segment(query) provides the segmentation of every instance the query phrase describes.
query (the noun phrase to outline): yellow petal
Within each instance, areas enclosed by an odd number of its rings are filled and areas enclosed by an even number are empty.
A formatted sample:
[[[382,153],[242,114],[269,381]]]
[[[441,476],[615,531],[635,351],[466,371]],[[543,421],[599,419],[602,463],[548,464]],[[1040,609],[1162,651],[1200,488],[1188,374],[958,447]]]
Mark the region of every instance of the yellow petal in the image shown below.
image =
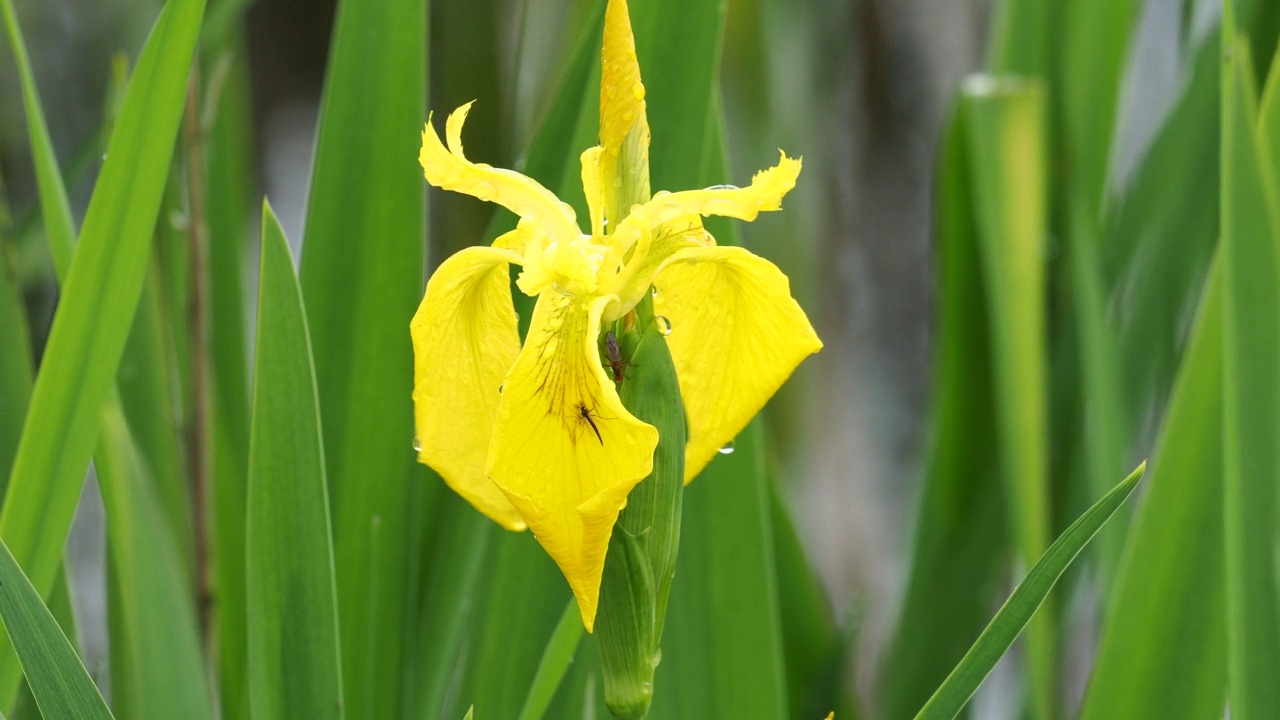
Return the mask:
[[[646,112],[645,91],[640,74],[626,0],[609,0],[606,11],[603,43],[600,109],[600,176],[604,182],[607,219],[615,226],[625,217],[631,206],[649,200],[648,152],[650,135]]]
[[[520,262],[520,255],[493,247],[472,247],[461,251],[444,261],[432,276],[410,328],[415,358],[415,384],[413,393],[418,460],[434,468],[452,489],[494,521],[511,530],[524,530],[525,524],[502,492],[486,477],[485,466],[500,398],[499,388],[521,349],[511,294],[507,264]]]
[[[801,160],[790,158],[782,152],[780,160],[776,166],[756,173],[750,186],[743,188],[721,186],[698,190],[656,194],[651,201],[634,211],[652,226],[692,214],[725,216],[753,222],[759,212],[780,210],[782,198],[793,188],[801,169]]]
[[[629,491],[652,470],[652,455],[658,441],[657,430],[635,418],[622,406],[613,383],[605,374],[597,349],[601,308],[615,298],[604,296],[588,301],[550,291],[539,297],[524,348],[507,376],[489,457],[488,474],[507,496],[568,580],[588,631],[593,628],[604,561],[613,525]]]
[[[667,339],[676,370],[689,426],[685,481],[690,482],[724,445],[734,439],[805,357],[823,347],[802,309],[790,295],[788,280],[775,265],[739,247],[701,247],[682,250],[671,256],[656,275],[655,313],[668,319],[671,329]]]
[[[583,188],[589,211],[593,235],[604,235],[605,223],[605,212],[607,200],[604,193],[600,162],[603,148],[599,146],[595,146],[584,151],[581,156],[581,171]]]
[[[445,123],[449,148],[444,147],[430,122],[430,117],[422,135],[423,143],[419,157],[428,183],[447,190],[466,194],[502,205],[525,220],[536,223],[552,238],[570,238],[579,234],[574,211],[538,182],[512,170],[495,168],[482,163],[472,163],[465,158],[461,138],[461,130],[472,103],[467,103],[453,112]]]

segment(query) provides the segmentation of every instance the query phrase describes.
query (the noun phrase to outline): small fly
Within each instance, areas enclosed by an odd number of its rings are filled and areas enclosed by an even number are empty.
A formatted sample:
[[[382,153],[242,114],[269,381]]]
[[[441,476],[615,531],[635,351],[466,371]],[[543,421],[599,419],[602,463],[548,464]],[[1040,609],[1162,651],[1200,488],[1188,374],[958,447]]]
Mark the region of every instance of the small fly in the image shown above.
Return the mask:
[[[583,403],[579,401],[578,408],[581,418],[585,420],[591,427],[601,445],[603,445],[603,439],[591,415],[592,411]]]
[[[613,374],[614,383],[622,383],[625,378],[625,368],[630,364],[629,361],[622,359],[619,344],[616,336],[612,330],[606,332],[605,338],[606,352],[608,358],[608,362]]]

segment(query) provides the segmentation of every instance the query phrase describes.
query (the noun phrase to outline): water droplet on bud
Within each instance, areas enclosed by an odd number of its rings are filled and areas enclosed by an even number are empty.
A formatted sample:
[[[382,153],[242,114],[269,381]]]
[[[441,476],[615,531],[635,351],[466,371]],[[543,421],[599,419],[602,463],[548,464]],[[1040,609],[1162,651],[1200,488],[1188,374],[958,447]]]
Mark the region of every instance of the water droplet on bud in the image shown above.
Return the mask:
[[[422,452],[422,445],[419,439],[415,436],[412,441],[412,447],[415,452]]]
[[[664,336],[670,335],[672,328],[671,322],[664,316],[655,316],[655,321],[661,334]]]
[[[725,445],[718,449],[718,453],[725,455],[732,454],[735,449],[735,442],[732,440]]]

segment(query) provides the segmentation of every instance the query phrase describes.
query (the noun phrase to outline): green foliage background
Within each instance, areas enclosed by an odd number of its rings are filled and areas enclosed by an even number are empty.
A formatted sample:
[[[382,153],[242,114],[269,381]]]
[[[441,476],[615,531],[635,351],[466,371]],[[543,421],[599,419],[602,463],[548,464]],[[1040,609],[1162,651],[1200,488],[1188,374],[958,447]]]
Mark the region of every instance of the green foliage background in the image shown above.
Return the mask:
[[[528,173],[584,211],[577,154],[595,141],[602,1],[542,3],[338,0],[326,61],[299,255],[262,196],[263,149],[253,114],[253,84],[267,82],[247,46],[259,8],[248,0],[176,0],[122,6],[147,37],[111,45],[125,56],[104,74],[107,98],[78,151],[57,153],[42,107],[50,96],[21,29],[36,5],[1,1],[14,89],[33,185],[0,191],[0,490],[0,712],[5,717],[239,718],[322,717],[500,718],[605,717],[598,648],[577,623],[564,580],[531,536],[498,530],[412,460],[409,323],[430,269],[449,253],[511,228],[512,218],[480,203],[428,192],[415,161],[425,116],[478,98],[467,141],[471,157]],[[954,717],[1025,626],[1011,693],[994,699],[1012,716],[1138,717],[1267,717],[1280,702],[1280,626],[1275,555],[1280,416],[1280,70],[1273,68],[1280,9],[1265,0],[1227,0],[1209,27],[1188,1],[1176,38],[1184,84],[1130,173],[1120,177],[1124,101],[1134,90],[1140,0],[999,0],[992,5],[984,72],[959,84],[937,138],[931,200],[933,367],[919,468],[896,471],[913,488],[911,513],[897,519],[909,549],[901,602],[878,613],[895,619],[882,653],[859,651],[860,613],[833,600],[804,543],[822,532],[791,506],[806,448],[845,440],[819,420],[818,390],[840,385],[809,367],[686,491],[681,551],[650,718]],[[783,267],[824,336],[842,291],[821,285],[833,247],[805,212],[841,182],[823,144],[840,145],[841,118],[820,117],[836,80],[819,75],[806,103],[782,102],[763,80],[788,54],[775,0],[631,0],[652,129],[652,186],[679,189],[738,181],[784,137],[802,136],[810,161],[786,213],[741,237],[730,223],[707,222],[721,244],[745,242]],[[78,502],[103,508],[106,582],[86,588],[64,554]],[[877,2],[865,0],[848,13],[862,29],[877,22]],[[1149,455],[1151,472],[1132,505],[1121,507],[1143,475],[1127,472]],[[94,637],[106,637],[106,662],[82,663]],[[105,617],[86,623],[84,597],[105,599]],[[1067,661],[1080,643],[1091,649],[1083,672]],[[1099,621],[1079,623],[1083,603]]]

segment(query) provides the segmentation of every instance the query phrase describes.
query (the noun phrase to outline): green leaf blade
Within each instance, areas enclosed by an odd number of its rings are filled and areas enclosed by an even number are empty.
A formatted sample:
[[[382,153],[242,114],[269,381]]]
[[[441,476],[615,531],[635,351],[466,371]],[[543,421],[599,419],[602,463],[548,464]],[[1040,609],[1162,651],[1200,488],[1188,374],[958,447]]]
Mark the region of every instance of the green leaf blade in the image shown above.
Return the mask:
[[[1006,76],[976,76],[965,83],[960,102],[964,115],[974,212],[989,322],[998,460],[1008,499],[1009,525],[1018,555],[1026,566],[1043,554],[1051,538],[1048,457],[1048,419],[1044,239],[1047,226],[1047,195],[1045,89],[1038,81]],[[1028,631],[1028,661],[1031,701],[1035,716],[1043,720],[1054,717],[1056,661],[1052,608],[1046,608]]]
[[[1277,508],[1276,477],[1280,476],[1280,457],[1274,444],[1280,433],[1280,378],[1274,370],[1280,363],[1280,326],[1275,309],[1280,306],[1280,211],[1275,180],[1265,151],[1257,141],[1257,102],[1248,44],[1234,39],[1230,9],[1223,18],[1224,44],[1230,43],[1222,65],[1221,208],[1221,242],[1223,281],[1223,381],[1224,501],[1229,697],[1232,717],[1245,720],[1270,716],[1280,704],[1280,635],[1274,537]]]
[[[73,720],[95,720],[110,719],[112,715],[69,642],[6,546],[0,541],[0,616],[16,650],[38,706],[45,717]]]
[[[986,676],[1032,618],[1068,566],[1128,497],[1141,479],[1145,470],[1145,462],[1076,520],[1049,548],[1031,569],[962,660],[916,716],[917,720],[943,720],[955,717],[960,712]]]
[[[359,716],[388,717],[400,710],[409,607],[404,578],[413,571],[418,531],[410,521],[420,509],[407,488],[424,477],[412,454],[413,418],[411,402],[413,368],[408,326],[423,291],[426,187],[417,160],[425,117],[426,18],[424,1],[339,2],[322,104],[304,238],[301,276],[312,339],[330,485],[342,635],[344,687],[351,710]]]
[[[81,485],[97,436],[98,412],[115,375],[142,286],[150,237],[157,215],[177,132],[191,60],[204,6],[203,0],[173,0],[163,11],[143,51],[108,148],[108,154],[86,216],[79,247],[73,258],[33,392],[4,507],[0,512],[0,534],[42,595],[52,588]],[[17,689],[18,668],[8,644],[0,646],[0,708],[10,707]]]
[[[1105,720],[1116,717],[1178,717],[1193,720],[1216,720],[1222,716],[1226,679],[1226,653],[1223,562],[1222,453],[1222,289],[1219,272],[1214,272],[1204,291],[1199,316],[1189,342],[1153,460],[1152,475],[1134,521],[1114,583],[1091,677],[1081,712],[1082,720]]]
[[[116,708],[125,717],[144,719],[188,718],[192,720],[212,720],[213,712],[196,615],[193,588],[180,544],[162,507],[154,478],[147,472],[144,457],[138,450],[118,399],[113,391],[101,414],[102,431],[95,462],[106,512],[112,620],[112,659],[123,663],[112,667],[113,688],[128,684],[127,690],[112,697]]]
[[[284,235],[270,207],[264,203],[257,350],[250,444],[246,531],[249,684],[253,717],[341,718],[344,712],[328,499],[314,371],[302,297]]]

